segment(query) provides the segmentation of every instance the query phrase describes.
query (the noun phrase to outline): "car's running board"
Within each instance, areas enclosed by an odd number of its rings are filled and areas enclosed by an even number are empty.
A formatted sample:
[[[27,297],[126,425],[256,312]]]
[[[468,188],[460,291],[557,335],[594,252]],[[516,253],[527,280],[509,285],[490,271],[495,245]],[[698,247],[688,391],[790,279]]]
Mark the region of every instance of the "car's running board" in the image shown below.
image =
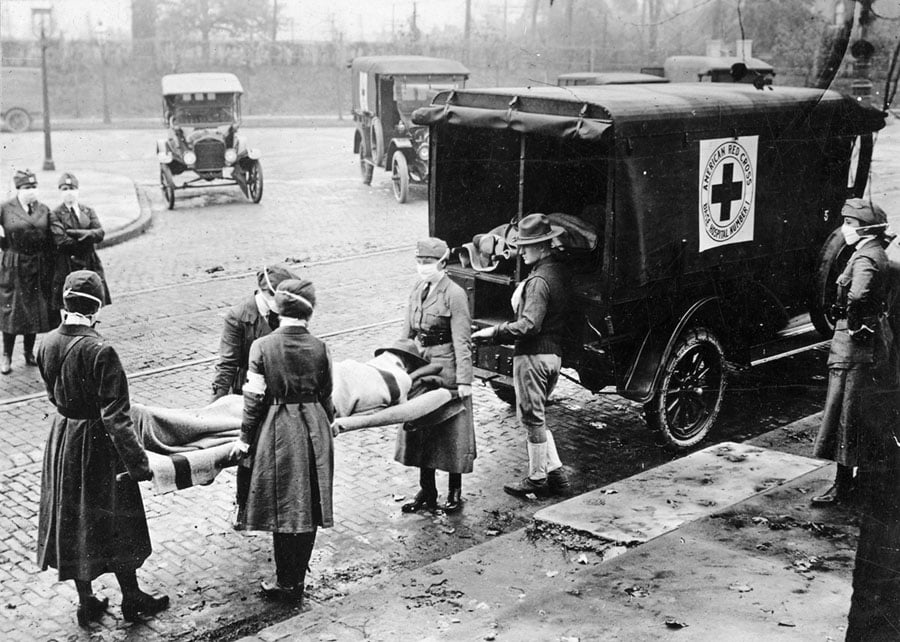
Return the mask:
[[[828,346],[831,340],[821,340],[821,336],[810,322],[802,326],[793,328],[774,341],[754,347],[751,352],[751,366],[759,365],[798,354],[810,350]]]

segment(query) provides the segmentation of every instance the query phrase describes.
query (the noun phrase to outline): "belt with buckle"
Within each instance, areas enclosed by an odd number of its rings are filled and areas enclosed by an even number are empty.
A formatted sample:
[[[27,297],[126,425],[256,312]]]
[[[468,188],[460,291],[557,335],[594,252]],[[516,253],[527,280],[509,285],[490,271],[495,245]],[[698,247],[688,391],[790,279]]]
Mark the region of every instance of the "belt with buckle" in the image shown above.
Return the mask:
[[[314,403],[318,401],[318,395],[315,393],[302,393],[284,398],[274,398],[271,405],[286,405],[291,404]]]
[[[424,347],[436,346],[453,342],[451,333],[439,333],[435,334],[419,333],[417,337],[418,342]]]

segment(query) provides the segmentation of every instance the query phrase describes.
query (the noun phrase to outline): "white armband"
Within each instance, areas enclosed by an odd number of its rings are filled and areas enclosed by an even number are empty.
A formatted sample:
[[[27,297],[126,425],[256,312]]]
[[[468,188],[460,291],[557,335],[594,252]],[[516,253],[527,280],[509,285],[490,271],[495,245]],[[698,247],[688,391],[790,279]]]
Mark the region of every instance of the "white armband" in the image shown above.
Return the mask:
[[[248,392],[261,395],[265,394],[266,390],[266,384],[264,375],[248,371],[247,380],[243,387],[243,392]]]

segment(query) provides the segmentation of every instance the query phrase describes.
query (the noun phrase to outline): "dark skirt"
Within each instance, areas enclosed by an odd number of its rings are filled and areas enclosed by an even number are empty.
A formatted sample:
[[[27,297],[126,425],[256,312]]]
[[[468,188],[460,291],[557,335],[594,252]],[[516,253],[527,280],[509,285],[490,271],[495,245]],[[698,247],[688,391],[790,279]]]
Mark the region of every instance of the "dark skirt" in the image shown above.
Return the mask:
[[[401,429],[398,433],[395,454],[395,460],[404,465],[425,468],[432,468],[452,473],[472,473],[476,450],[472,402],[472,397],[463,399],[464,411],[439,424],[421,427],[411,431]]]
[[[38,530],[37,562],[42,570],[51,567],[56,568],[60,579],[92,580],[104,573],[130,571],[139,568],[152,551],[140,490],[136,482],[130,480],[116,481],[116,475],[126,469],[101,421],[68,419],[56,415],[44,455]]]
[[[60,324],[58,309],[52,310],[50,304],[50,293],[52,274],[52,267],[49,257],[42,253],[28,254],[8,250],[0,253],[0,331],[11,334],[33,334],[47,332]]]

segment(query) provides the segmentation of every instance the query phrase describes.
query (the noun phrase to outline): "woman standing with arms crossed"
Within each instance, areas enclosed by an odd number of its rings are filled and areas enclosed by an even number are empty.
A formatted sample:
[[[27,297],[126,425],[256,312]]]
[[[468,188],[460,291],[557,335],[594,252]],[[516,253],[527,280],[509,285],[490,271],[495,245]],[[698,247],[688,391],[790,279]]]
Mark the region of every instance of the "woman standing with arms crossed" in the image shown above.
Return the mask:
[[[25,365],[36,366],[33,350],[37,333],[47,332],[58,324],[60,317],[50,307],[50,288],[52,276],[54,251],[49,228],[50,209],[38,200],[36,176],[29,170],[15,172],[16,197],[0,205],[0,300],[0,331],[2,331],[3,353],[0,359],[0,375],[11,373],[11,362],[16,336],[23,335]]]
[[[275,293],[275,308],[280,320],[276,330],[252,343],[247,380],[243,387],[244,406],[241,436],[232,446],[232,456],[251,455],[253,459],[247,496],[238,507],[236,530],[272,531],[277,581],[262,581],[260,588],[265,598],[302,605],[306,571],[313,549],[318,527],[332,527],[333,439],[331,424],[333,418],[331,361],[326,345],[310,333],[307,326],[316,302],[313,284],[306,280],[289,279],[279,283]]]
[[[461,482],[463,473],[472,473],[476,451],[471,391],[473,373],[471,353],[471,317],[465,291],[447,276],[445,270],[449,257],[449,248],[442,239],[428,238],[417,242],[416,258],[419,281],[411,292],[401,338],[413,338],[429,363],[442,365],[441,377],[444,386],[456,391],[464,404],[464,411],[437,425],[423,427],[413,431],[401,430],[398,435],[395,460],[405,465],[420,467],[420,489],[413,501],[402,506],[402,512],[434,511],[438,508],[435,469],[441,469],[449,473],[447,502],[440,507],[447,513],[455,513],[462,508]]]

